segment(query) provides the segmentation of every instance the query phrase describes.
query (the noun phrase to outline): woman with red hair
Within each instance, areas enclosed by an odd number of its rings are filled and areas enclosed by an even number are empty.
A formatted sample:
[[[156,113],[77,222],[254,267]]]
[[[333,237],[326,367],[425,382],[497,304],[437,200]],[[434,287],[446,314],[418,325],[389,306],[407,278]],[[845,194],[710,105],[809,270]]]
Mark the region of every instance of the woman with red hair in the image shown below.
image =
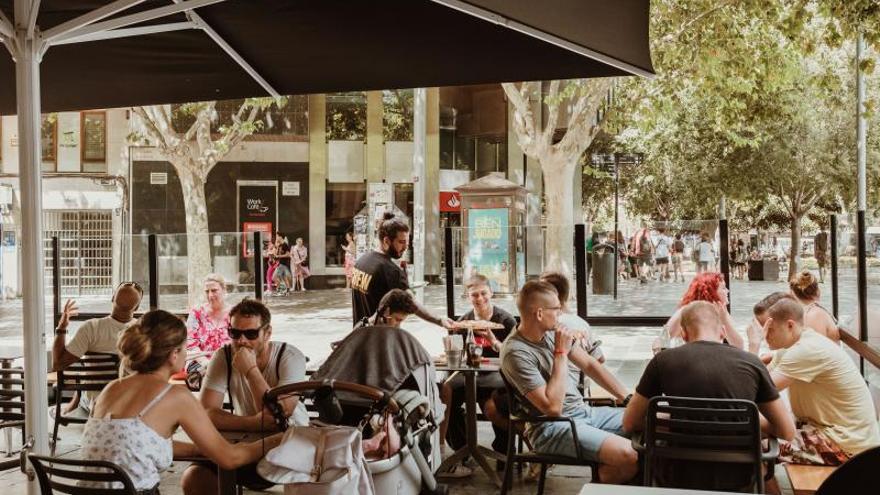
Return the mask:
[[[704,272],[695,276],[681,300],[676,311],[663,327],[668,334],[670,339],[681,336],[680,314],[683,307],[694,301],[705,301],[715,304],[722,322],[722,331],[725,339],[730,345],[742,349],[744,345],[744,340],[734,328],[733,322],[727,309],[728,299],[728,290],[721,274],[717,272]],[[656,354],[660,349],[660,339],[658,336],[652,347]]]

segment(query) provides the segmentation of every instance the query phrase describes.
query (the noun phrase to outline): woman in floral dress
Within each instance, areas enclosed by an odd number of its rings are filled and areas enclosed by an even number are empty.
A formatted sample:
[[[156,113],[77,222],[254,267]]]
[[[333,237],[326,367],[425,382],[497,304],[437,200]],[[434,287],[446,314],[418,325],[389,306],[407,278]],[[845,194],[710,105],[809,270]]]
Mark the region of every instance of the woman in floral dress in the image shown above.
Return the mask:
[[[342,246],[344,253],[344,271],[346,278],[346,288],[350,288],[353,270],[356,258],[356,246],[353,238],[351,232],[346,232],[346,243]]]
[[[300,290],[305,291],[304,283],[305,279],[311,275],[307,265],[308,251],[306,246],[304,246],[302,238],[297,238],[295,246],[291,249],[291,254],[294,276],[294,290]]]
[[[188,350],[197,350],[212,353],[221,347],[229,341],[228,332],[230,321],[228,314],[229,309],[225,302],[226,290],[225,278],[217,274],[210,274],[205,278],[204,287],[206,302],[192,309],[186,323],[190,342]]]

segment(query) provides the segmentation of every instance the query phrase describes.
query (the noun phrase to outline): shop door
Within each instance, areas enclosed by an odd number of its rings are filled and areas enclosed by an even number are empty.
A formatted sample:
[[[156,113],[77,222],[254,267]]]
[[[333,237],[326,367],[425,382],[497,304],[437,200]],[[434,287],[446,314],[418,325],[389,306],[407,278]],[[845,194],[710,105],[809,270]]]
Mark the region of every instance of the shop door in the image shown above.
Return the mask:
[[[59,237],[60,248],[61,296],[110,295],[113,289],[112,272],[113,253],[112,230],[112,212],[108,210],[86,210],[82,211],[44,211],[44,249],[46,288],[52,288],[52,237]]]

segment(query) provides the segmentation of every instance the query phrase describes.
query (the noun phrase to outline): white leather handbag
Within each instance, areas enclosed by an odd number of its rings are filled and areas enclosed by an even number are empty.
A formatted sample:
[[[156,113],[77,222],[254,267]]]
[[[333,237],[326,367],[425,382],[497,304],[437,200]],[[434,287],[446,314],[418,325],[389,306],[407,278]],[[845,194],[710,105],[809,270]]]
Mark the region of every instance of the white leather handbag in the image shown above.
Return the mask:
[[[279,446],[269,451],[257,467],[258,472],[265,480],[284,485],[284,495],[318,495],[345,494],[374,495],[375,491],[372,479],[363,452],[361,430],[347,426],[296,426],[287,429]]]

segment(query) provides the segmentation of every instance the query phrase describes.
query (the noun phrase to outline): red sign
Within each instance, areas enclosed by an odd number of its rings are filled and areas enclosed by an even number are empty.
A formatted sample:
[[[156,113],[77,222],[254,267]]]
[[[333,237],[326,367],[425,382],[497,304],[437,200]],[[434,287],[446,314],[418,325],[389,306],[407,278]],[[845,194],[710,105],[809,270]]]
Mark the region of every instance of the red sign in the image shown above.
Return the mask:
[[[243,257],[248,258],[253,257],[254,252],[253,239],[253,232],[258,231],[264,232],[262,237],[264,241],[270,241],[272,232],[272,222],[244,222],[242,225],[242,234],[243,238],[242,247],[243,251],[242,253]]]
[[[461,197],[459,192],[440,191],[439,195],[440,203],[440,212],[460,212],[461,208]]]

